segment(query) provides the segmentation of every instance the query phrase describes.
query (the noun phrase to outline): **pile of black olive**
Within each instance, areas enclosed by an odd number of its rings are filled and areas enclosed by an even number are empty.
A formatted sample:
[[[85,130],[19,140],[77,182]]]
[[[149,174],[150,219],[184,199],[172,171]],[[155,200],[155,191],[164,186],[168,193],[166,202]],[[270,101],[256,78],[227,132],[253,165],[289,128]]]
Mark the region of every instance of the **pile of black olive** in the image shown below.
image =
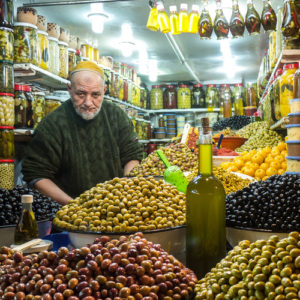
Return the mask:
[[[234,193],[230,194],[226,197],[226,220],[227,226],[236,227],[270,230],[274,232],[289,232],[295,230],[299,230],[300,226],[300,176],[284,174],[283,176],[277,175],[271,176],[266,180],[252,183],[247,187]]]
[[[213,131],[219,131],[228,128],[228,127],[233,130],[238,130],[247,125],[250,123],[251,123],[251,117],[245,116],[232,116],[234,117],[225,118],[213,124]]]
[[[32,194],[34,199],[32,207],[37,221],[48,220],[52,220],[55,216],[56,212],[62,207],[57,203],[49,198],[43,195],[36,190],[21,186],[16,187],[16,188],[9,190],[0,189],[0,226],[11,225],[16,224],[17,221],[21,213],[22,207],[21,200],[21,196],[25,194]]]

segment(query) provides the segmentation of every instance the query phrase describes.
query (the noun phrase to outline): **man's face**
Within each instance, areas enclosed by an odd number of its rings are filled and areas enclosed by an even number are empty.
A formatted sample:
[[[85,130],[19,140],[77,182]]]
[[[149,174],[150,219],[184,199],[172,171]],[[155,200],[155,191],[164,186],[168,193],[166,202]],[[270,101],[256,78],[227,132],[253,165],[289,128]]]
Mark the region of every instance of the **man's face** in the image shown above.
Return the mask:
[[[68,86],[69,93],[71,97],[75,111],[85,120],[90,120],[97,116],[100,111],[103,100],[104,92],[104,84],[103,80],[100,75],[94,72],[88,71],[81,71],[75,73],[72,77],[71,82],[71,86]]]

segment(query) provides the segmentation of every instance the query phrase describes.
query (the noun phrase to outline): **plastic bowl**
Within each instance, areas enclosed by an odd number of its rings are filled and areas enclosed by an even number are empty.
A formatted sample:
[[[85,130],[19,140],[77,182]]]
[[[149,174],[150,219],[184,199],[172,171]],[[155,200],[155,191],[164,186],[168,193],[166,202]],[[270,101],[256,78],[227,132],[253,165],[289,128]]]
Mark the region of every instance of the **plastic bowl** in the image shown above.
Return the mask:
[[[247,138],[237,137],[223,137],[223,139],[221,143],[221,147],[229,149],[234,150],[239,147],[243,145],[247,140]],[[218,143],[219,137],[213,138],[216,144]]]

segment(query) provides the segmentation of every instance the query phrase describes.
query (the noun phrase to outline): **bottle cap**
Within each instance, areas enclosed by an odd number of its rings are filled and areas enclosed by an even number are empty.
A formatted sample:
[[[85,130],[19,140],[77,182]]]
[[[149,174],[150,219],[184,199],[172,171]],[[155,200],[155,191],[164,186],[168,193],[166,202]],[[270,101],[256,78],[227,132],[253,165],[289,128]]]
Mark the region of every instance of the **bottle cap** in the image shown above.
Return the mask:
[[[33,196],[31,195],[22,195],[21,199],[22,203],[33,203]]]
[[[180,10],[187,10],[188,8],[188,4],[186,3],[181,3],[180,8]]]
[[[157,4],[157,10],[160,11],[164,11],[164,5],[162,3],[158,3],[160,4]]]
[[[199,5],[193,4],[192,7],[192,11],[199,12]]]
[[[169,8],[170,12],[175,12],[176,13],[177,12],[177,8],[176,5],[171,5]]]

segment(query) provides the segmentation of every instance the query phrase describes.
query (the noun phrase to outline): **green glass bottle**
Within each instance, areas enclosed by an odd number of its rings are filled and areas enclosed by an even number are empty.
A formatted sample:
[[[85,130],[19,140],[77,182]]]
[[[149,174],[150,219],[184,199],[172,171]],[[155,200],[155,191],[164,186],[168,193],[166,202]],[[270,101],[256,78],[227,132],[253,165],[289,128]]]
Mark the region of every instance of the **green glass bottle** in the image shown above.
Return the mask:
[[[186,193],[186,242],[187,266],[194,271],[200,279],[226,255],[226,239],[225,216],[225,192],[222,183],[213,175],[212,164],[212,137],[210,128],[208,126],[209,121],[208,118],[202,118],[202,131],[199,137],[199,165],[198,176],[193,179],[188,185]]]

